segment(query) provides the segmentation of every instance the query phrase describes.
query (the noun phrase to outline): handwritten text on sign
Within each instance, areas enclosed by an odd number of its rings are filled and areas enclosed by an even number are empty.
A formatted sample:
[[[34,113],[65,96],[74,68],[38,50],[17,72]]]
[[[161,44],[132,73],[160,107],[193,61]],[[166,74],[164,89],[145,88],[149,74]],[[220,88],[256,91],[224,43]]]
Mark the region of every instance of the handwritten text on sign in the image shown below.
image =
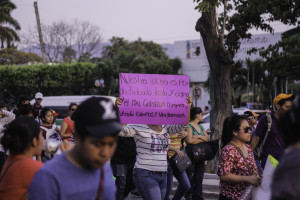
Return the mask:
[[[187,98],[189,95],[189,77],[182,75],[167,75],[120,73],[119,75],[120,93],[120,97],[124,100],[119,111],[121,122],[127,124],[141,124],[164,125],[186,124],[188,109]]]

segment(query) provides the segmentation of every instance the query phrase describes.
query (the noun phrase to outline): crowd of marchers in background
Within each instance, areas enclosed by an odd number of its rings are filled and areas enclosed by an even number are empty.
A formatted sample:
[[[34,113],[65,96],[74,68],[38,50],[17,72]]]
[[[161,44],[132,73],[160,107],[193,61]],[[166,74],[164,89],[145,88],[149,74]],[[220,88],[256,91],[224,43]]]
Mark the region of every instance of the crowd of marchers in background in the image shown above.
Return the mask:
[[[201,124],[205,112],[200,108],[192,106],[191,98],[186,99],[190,114],[185,125],[120,124],[118,110],[122,103],[122,99],[118,97],[115,103],[105,97],[93,97],[86,100],[79,105],[72,103],[68,106],[69,116],[64,119],[60,127],[56,126],[55,119],[60,114],[49,108],[42,108],[41,103],[44,96],[39,92],[35,96],[35,103],[31,106],[28,98],[22,98],[19,104],[10,111],[2,106],[0,113],[0,166],[1,170],[0,179],[0,199],[108,199],[124,199],[131,193],[146,200],[169,200],[173,189],[173,176],[178,180],[178,185],[172,199],[203,199],[202,183],[207,162],[193,163],[186,170],[180,171],[171,159],[176,154],[182,159],[188,156],[186,150],[188,146],[210,141],[210,136]],[[234,200],[251,198],[254,192],[253,188],[258,187],[263,179],[264,171],[269,155],[273,156],[280,163],[274,173],[269,197],[274,200],[281,199],[300,199],[300,187],[298,173],[300,164],[297,160],[300,150],[299,146],[300,98],[292,94],[280,94],[273,99],[274,110],[261,116],[251,111],[247,111],[242,115],[232,114],[225,119],[220,143],[221,152],[219,156],[219,166],[216,174],[220,177],[220,200]]]

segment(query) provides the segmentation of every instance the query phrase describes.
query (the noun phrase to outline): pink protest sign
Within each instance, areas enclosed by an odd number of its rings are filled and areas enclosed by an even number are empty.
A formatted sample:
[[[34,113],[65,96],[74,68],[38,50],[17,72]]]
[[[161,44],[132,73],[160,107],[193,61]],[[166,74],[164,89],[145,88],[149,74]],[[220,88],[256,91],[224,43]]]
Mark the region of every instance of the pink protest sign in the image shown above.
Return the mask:
[[[140,124],[163,125],[171,125],[186,124],[187,120],[188,110],[187,98],[189,95],[189,77],[184,75],[169,75],[147,74],[119,73],[120,96],[123,100],[123,102],[119,109],[120,118],[122,123],[127,124]]]

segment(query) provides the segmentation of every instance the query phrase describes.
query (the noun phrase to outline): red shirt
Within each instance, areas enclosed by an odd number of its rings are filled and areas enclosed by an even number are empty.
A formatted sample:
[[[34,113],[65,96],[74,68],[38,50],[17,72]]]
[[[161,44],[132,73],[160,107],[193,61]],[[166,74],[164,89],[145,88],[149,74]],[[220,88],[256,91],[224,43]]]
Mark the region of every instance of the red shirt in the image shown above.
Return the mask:
[[[10,163],[17,159],[21,159],[10,165],[10,166],[3,177],[2,181],[0,183],[0,199],[18,200],[22,199],[25,194],[27,193],[28,189],[29,186],[35,174],[43,165],[44,164],[40,162],[32,159],[23,155],[19,155],[15,156],[9,155],[8,159],[5,163],[5,164],[1,173],[1,177],[3,175],[2,174]]]
[[[230,173],[234,174],[235,175],[246,176],[250,176],[254,174],[252,173],[258,173],[258,172],[255,160],[250,146],[246,144],[246,147],[248,151],[248,157],[246,158],[248,162],[251,172],[249,172],[247,165],[247,164],[242,156],[232,145],[228,144],[222,150],[221,154],[219,158],[219,165],[217,173],[218,176],[224,176]],[[219,184],[220,192],[221,194],[228,198],[230,198],[234,200],[238,200],[241,196],[248,185],[247,183],[235,183],[220,181],[220,186]]]
[[[73,132],[75,128],[74,126],[74,122],[70,119],[70,115],[69,117],[64,118],[64,120],[63,120],[68,126],[66,130],[65,134],[70,134],[70,136]],[[72,139],[70,138],[64,138],[69,141]]]

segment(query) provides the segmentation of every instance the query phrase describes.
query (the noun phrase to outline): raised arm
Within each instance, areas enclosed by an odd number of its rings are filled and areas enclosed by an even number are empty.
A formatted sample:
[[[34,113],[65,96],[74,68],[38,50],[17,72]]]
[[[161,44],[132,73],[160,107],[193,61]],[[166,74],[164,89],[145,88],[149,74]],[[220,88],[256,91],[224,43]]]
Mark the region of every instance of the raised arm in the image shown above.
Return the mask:
[[[188,125],[188,124],[190,120],[190,110],[192,106],[192,99],[190,95],[187,99],[187,103],[189,106],[188,114],[187,119],[186,125]]]
[[[10,112],[5,110],[1,110],[3,114],[3,118],[0,119],[0,123],[3,125],[9,124],[9,123],[15,119],[15,114],[14,114]]]

